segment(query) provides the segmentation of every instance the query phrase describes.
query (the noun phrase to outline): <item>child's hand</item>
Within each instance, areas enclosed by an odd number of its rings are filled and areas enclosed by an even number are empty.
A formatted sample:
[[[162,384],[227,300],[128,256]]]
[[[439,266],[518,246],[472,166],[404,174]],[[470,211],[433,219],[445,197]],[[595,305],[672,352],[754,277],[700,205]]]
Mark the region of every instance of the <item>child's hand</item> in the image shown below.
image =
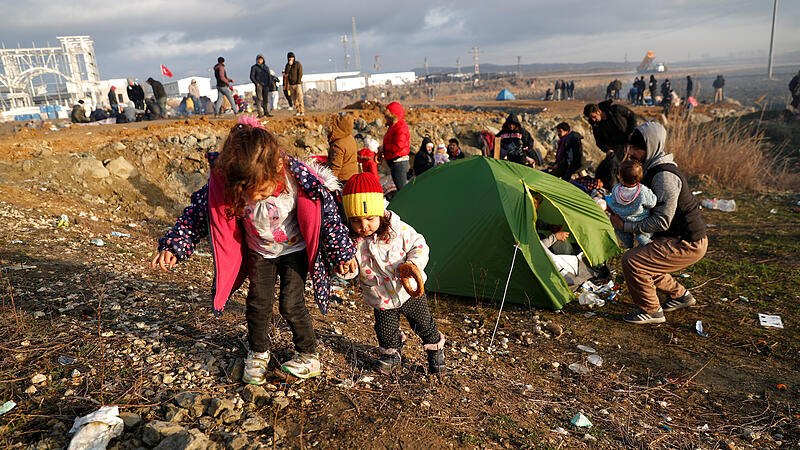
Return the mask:
[[[155,269],[159,267],[165,271],[173,268],[177,263],[177,257],[173,253],[168,250],[163,250],[157,254],[151,263],[151,268]]]
[[[358,265],[355,257],[350,260],[338,266],[337,271],[340,275],[346,275],[350,273],[354,274],[358,272]]]
[[[569,237],[570,233],[565,231],[561,231],[554,233],[555,236],[558,241],[566,241]]]

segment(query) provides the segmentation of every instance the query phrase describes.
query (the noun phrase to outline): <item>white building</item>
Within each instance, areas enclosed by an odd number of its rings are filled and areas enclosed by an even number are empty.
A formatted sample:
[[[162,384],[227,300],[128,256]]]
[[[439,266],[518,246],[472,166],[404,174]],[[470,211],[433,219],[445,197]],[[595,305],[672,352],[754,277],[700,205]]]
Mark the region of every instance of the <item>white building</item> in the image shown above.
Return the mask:
[[[168,97],[183,97],[187,95],[189,86],[192,80],[196,80],[197,84],[199,88],[200,96],[207,96],[213,100],[216,99],[217,92],[216,88],[212,88],[211,83],[211,79],[207,77],[188,77],[162,83]]]
[[[416,81],[416,76],[415,72],[400,72],[396,73],[378,73],[369,75],[368,80],[368,86],[398,86],[413,83]]]

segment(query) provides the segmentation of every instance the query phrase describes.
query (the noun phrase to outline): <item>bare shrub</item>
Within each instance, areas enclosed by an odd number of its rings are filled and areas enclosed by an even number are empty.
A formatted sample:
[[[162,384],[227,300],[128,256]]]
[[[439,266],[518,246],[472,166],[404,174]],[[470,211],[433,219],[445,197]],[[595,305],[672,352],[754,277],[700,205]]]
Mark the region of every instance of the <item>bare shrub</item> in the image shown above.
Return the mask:
[[[800,190],[800,173],[791,171],[787,163],[772,152],[763,132],[757,126],[736,121],[731,122],[715,121],[700,125],[692,125],[685,117],[671,120],[668,125],[667,150],[673,154],[678,165],[688,173],[694,175],[707,175],[718,183],[734,188],[757,190]]]

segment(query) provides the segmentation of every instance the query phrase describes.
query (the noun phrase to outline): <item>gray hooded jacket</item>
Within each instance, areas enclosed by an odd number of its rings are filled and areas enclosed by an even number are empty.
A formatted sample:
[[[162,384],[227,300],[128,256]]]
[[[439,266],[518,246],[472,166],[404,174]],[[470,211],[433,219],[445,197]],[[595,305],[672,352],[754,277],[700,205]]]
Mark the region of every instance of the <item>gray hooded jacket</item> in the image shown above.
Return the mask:
[[[657,203],[650,211],[650,216],[639,222],[625,222],[623,231],[633,233],[655,233],[667,231],[675,215],[682,184],[680,177],[670,172],[663,171],[656,174],[649,186],[657,198]],[[646,155],[643,163],[644,175],[646,176],[648,170],[662,164],[675,164],[672,154],[666,154],[664,150],[666,135],[666,130],[659,122],[647,122],[637,127],[645,139],[646,147]]]

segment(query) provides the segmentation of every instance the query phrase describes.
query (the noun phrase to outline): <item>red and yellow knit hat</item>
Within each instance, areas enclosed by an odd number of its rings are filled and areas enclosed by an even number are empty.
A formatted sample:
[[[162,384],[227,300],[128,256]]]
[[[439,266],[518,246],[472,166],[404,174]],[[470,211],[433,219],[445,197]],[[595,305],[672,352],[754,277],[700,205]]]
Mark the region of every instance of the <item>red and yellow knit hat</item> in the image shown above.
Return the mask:
[[[383,216],[385,211],[385,207],[382,187],[378,179],[371,173],[367,172],[355,175],[348,180],[345,185],[342,196],[343,204],[345,212],[348,218],[368,216]]]

